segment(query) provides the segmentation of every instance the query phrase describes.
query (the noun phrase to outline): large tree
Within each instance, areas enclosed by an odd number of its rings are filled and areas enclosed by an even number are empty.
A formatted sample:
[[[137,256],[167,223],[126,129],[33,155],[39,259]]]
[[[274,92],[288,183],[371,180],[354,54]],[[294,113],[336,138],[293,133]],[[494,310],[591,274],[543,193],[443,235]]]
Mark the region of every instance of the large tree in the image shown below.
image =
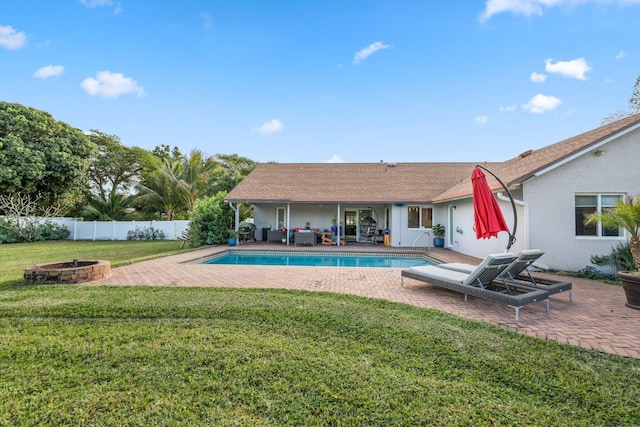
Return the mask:
[[[0,194],[11,194],[15,193],[41,195],[50,200],[80,189],[86,185],[86,173],[96,147],[83,132],[55,119],[48,113],[18,104],[1,101],[0,106]]]
[[[129,193],[131,188],[138,183],[142,172],[145,167],[145,158],[154,156],[144,150],[136,147],[130,148],[121,144],[119,137],[103,133],[92,129],[88,136],[98,149],[97,155],[92,160],[88,173],[92,192],[105,200],[116,194],[124,194]]]

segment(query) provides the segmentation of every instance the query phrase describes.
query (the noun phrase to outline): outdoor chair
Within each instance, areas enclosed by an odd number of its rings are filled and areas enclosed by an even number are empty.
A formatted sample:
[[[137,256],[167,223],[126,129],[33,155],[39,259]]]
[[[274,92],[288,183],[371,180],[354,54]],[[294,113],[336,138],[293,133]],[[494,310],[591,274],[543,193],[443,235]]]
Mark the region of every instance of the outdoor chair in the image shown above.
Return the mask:
[[[508,288],[498,279],[502,272],[517,259],[516,255],[509,253],[488,255],[482,263],[468,273],[456,271],[438,266],[425,266],[413,267],[402,270],[401,275],[402,285],[405,277],[425,282],[454,291],[464,293],[466,302],[469,295],[505,304],[515,309],[516,313],[515,318],[519,321],[519,309],[525,305],[540,301],[546,301],[546,310],[549,310],[549,293],[545,290],[513,285]]]
[[[569,300],[572,301],[572,284],[569,282],[551,280],[533,276],[528,268],[545,253],[537,249],[521,250],[517,255],[517,259],[512,262],[499,276],[508,289],[510,285],[529,286],[547,291],[551,295],[563,292],[568,291],[569,295]],[[438,265],[439,267],[465,273],[469,273],[477,267],[471,264],[457,263],[445,263]]]
[[[305,244],[309,244],[315,246],[316,240],[316,236],[315,232],[308,230],[310,231],[300,231],[294,233],[294,238],[295,246]]]

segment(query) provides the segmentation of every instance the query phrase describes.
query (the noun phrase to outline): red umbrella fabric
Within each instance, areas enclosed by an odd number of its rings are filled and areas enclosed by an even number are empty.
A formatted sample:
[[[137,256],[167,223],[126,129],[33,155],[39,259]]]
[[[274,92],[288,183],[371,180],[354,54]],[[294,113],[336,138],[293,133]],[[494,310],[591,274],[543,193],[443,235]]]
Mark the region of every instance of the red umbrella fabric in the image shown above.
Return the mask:
[[[474,212],[474,226],[477,239],[484,238],[497,237],[499,231],[504,231],[509,232],[509,229],[504,218],[501,210],[486,180],[486,174],[477,166],[472,173],[473,198]]]

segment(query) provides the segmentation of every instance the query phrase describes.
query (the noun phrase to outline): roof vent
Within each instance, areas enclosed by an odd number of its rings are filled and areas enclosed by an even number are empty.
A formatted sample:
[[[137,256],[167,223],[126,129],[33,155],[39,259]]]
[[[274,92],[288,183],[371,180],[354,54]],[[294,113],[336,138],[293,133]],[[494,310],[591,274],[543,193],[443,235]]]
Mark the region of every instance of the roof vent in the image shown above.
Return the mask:
[[[533,152],[533,150],[531,149],[529,150],[528,150],[524,152],[519,155],[519,158],[524,158],[532,154]]]
[[[396,166],[398,164],[395,162],[387,162],[387,166],[392,167]]]

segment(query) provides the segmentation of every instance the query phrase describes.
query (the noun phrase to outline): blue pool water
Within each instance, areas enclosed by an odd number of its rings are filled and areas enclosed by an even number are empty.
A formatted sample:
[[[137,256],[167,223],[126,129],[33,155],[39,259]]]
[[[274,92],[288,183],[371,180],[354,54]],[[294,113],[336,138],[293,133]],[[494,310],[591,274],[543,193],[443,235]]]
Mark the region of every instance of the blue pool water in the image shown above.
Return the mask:
[[[348,267],[385,268],[405,268],[426,265],[435,265],[430,260],[419,256],[395,256],[356,254],[321,254],[279,253],[270,254],[258,253],[228,252],[202,262],[206,264],[260,265],[279,266],[325,266]]]

